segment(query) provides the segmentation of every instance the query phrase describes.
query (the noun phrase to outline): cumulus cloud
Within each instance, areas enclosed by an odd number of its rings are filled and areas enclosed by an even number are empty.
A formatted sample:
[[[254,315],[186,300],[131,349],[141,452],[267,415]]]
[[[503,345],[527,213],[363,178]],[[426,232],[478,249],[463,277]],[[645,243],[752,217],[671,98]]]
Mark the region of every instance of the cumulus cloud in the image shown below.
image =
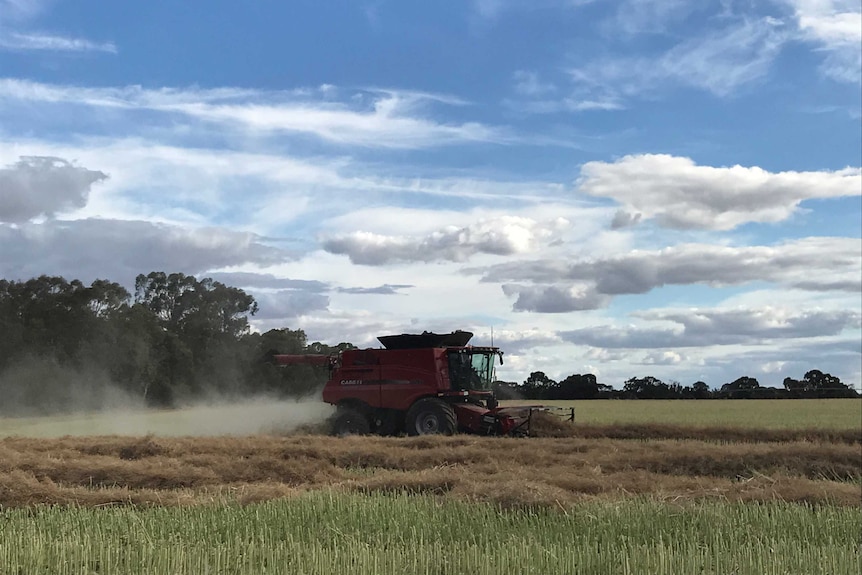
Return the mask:
[[[671,322],[674,326],[670,328],[601,326],[558,332],[563,341],[600,348],[621,349],[644,349],[700,347],[719,345],[742,345],[761,344],[772,340],[808,338],[837,335],[847,329],[858,329],[862,323],[862,314],[852,310],[804,310],[773,307],[760,308],[714,309],[696,309],[664,311],[660,310],[632,315],[651,321]]]
[[[260,310],[256,316],[255,324],[259,326],[276,327],[284,327],[283,320],[327,310],[330,301],[328,296],[312,291],[297,289],[281,290],[273,292],[252,292],[258,304]]]
[[[642,219],[654,219],[662,226],[678,229],[701,229],[728,230],[749,222],[778,222],[786,219],[796,212],[801,202],[808,199],[862,195],[862,170],[853,167],[835,171],[801,172],[792,171],[772,173],[757,167],[722,167],[700,166],[689,158],[658,154],[628,155],[614,162],[587,162],[582,168],[577,184],[580,191],[593,196],[611,198],[624,206],[611,223],[614,228],[635,224]]]
[[[314,293],[326,291],[330,288],[326,283],[314,280],[301,280],[277,277],[272,274],[247,272],[217,272],[205,274],[210,278],[223,284],[243,288],[259,288],[263,289],[300,290]]]
[[[340,293],[359,295],[373,294],[376,295],[394,295],[399,293],[404,289],[415,287],[411,284],[384,284],[376,287],[358,287],[338,288],[336,291]]]
[[[685,356],[673,351],[663,351],[659,352],[653,352],[646,354],[642,362],[647,365],[677,365],[682,363],[687,358]]]
[[[484,220],[465,227],[448,226],[423,237],[390,236],[360,231],[323,240],[323,248],[330,253],[347,255],[353,263],[365,265],[384,265],[397,262],[463,261],[478,253],[501,255],[511,255],[529,252],[543,241],[551,241],[560,231],[568,226],[569,222],[562,218],[547,222],[539,222],[529,218],[509,216]]]
[[[59,212],[69,211],[85,206],[91,186],[95,183],[107,179],[107,175],[101,172],[76,166],[63,159],[52,157],[23,157],[16,163],[6,168],[0,169],[0,222],[19,223],[41,216],[52,216]]]
[[[530,285],[502,284],[502,290],[508,297],[517,297],[513,307],[513,311],[525,311],[543,313],[560,313],[598,309],[606,306],[611,298],[599,293],[590,285],[576,285],[572,286],[560,285],[542,285],[538,286]]]
[[[551,330],[534,328],[526,329],[513,329],[497,329],[493,331],[493,334],[489,333],[486,338],[489,344],[493,336],[493,345],[497,346],[504,350],[507,355],[515,355],[522,354],[532,349],[546,348],[550,346],[557,345],[562,342],[558,335]]]
[[[178,271],[189,274],[198,274],[210,269],[247,264],[270,265],[290,259],[288,253],[264,244],[253,234],[216,228],[186,228],[149,222],[95,219],[69,221],[52,221],[42,224],[0,225],[0,277],[23,279],[45,274],[84,279],[107,278],[130,286],[137,274],[155,270]]]
[[[586,259],[572,262],[561,260],[541,260],[529,262],[510,262],[484,268],[465,269],[464,273],[482,273],[482,281],[502,283],[505,294],[511,297],[517,296],[516,309],[527,311],[547,311],[560,312],[592,309],[585,302],[601,306],[610,301],[609,296],[646,293],[661,286],[698,284],[719,287],[760,281],[771,282],[811,291],[837,290],[855,292],[862,290],[862,251],[859,240],[848,238],[812,237],[770,246],[733,247],[699,244],[685,244],[655,251],[636,250],[624,255],[591,260]],[[520,284],[506,282],[529,282]]]

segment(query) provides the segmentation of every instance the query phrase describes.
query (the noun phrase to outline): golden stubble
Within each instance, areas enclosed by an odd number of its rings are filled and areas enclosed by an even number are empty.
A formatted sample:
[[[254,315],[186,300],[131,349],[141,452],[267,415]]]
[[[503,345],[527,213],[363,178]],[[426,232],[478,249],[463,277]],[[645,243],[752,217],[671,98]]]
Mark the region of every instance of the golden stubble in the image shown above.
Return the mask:
[[[732,501],[782,500],[818,504],[857,505],[862,498],[862,447],[858,435],[838,438],[801,435],[787,438],[764,435],[727,433],[731,440],[702,437],[703,430],[674,428],[670,438],[648,438],[660,434],[649,426],[628,439],[602,436],[601,428],[578,427],[581,437],[491,438],[462,435],[450,437],[330,437],[322,435],[191,437],[128,437],[116,436],[0,439],[0,507],[16,507],[36,504],[117,505],[186,505],[230,501],[245,503],[282,497],[317,488],[369,493],[392,492],[422,493],[465,500],[488,501],[505,507],[548,506],[567,508],[584,500],[644,496],[673,501],[716,499]],[[606,427],[604,435],[615,435]]]

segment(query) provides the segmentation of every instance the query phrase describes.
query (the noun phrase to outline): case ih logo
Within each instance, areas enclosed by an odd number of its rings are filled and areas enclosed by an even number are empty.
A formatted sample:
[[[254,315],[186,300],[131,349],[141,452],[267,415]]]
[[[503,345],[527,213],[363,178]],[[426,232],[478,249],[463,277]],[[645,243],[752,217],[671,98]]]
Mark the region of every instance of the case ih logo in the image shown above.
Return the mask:
[[[362,384],[362,380],[358,379],[344,379],[340,381],[341,386],[342,385],[360,385]]]

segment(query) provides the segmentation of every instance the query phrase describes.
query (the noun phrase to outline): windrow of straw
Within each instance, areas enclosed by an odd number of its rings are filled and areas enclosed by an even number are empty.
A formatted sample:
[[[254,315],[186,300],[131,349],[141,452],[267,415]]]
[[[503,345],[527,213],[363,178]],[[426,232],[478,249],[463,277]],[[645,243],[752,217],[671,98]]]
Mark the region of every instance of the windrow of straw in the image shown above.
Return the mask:
[[[857,505],[862,497],[862,452],[858,444],[801,441],[757,443],[721,443],[697,440],[622,440],[602,438],[511,439],[468,436],[407,438],[300,436],[187,438],[69,437],[57,439],[0,438],[0,505],[8,508],[39,503],[181,505],[221,499],[259,501],[301,491],[328,488],[366,493],[391,492],[427,493],[448,498],[491,501],[507,507],[534,506],[566,507],[588,499],[614,499],[640,494],[666,499],[776,500]]]

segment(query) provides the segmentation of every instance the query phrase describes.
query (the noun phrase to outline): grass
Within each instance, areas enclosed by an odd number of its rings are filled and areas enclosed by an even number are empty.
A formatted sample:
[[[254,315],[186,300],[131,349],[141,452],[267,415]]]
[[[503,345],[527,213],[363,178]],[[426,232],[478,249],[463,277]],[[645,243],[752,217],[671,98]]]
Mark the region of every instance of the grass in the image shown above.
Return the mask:
[[[860,561],[858,539],[862,521],[857,509],[783,504],[727,504],[711,502],[680,506],[638,498],[616,503],[592,502],[564,513],[550,509],[502,511],[493,505],[440,500],[434,497],[397,494],[369,496],[322,491],[246,506],[222,504],[185,508],[67,508],[45,507],[4,511],[0,518],[0,569],[14,565],[16,573],[62,575],[84,573],[302,573],[306,574],[351,573],[471,574],[522,573],[717,574],[858,573]]]
[[[801,399],[797,400],[603,400],[581,401],[504,401],[503,405],[540,404],[575,408],[576,421],[585,424],[651,424],[656,423],[687,426],[714,426],[771,429],[795,429],[862,430],[862,399]]]

